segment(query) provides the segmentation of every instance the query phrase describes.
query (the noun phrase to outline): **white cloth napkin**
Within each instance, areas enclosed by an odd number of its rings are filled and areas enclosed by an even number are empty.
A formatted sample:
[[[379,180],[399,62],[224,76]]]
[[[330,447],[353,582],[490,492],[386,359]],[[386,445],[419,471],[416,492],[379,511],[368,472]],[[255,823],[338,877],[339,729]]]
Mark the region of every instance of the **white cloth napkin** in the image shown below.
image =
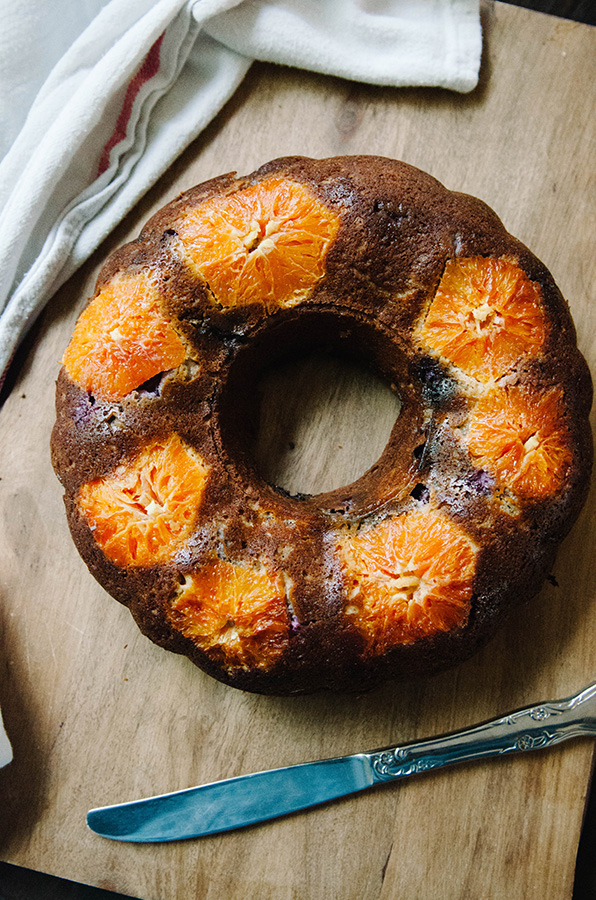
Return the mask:
[[[0,382],[16,348],[43,306],[226,103],[255,58],[381,85],[429,85],[467,93],[477,84],[481,51],[479,0],[51,0],[0,0]],[[0,723],[0,766],[10,750]]]
[[[5,731],[1,713],[0,714],[0,768],[11,762],[13,757],[12,748]]]

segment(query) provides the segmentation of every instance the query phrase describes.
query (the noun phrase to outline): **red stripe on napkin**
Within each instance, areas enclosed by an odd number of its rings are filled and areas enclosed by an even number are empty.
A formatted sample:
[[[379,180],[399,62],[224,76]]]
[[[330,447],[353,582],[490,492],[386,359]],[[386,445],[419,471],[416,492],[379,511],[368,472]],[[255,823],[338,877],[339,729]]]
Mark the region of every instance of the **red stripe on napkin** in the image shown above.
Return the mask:
[[[97,178],[108,169],[111,150],[125,137],[134,102],[141,87],[158,73],[160,61],[160,50],[164,35],[163,33],[155,42],[150,49],[137,73],[128,85],[120,112],[113,133],[103,148],[98,167]]]

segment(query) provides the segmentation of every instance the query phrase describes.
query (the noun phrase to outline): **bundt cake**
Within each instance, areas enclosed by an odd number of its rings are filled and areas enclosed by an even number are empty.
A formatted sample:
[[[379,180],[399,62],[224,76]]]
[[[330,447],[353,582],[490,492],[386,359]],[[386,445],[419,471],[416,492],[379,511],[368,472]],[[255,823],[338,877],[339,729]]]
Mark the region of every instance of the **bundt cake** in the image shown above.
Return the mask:
[[[387,678],[416,678],[461,662],[488,640],[511,607],[537,593],[586,496],[593,455],[588,413],[593,389],[567,304],[544,265],[506,230],[496,214],[478,199],[448,190],[429,175],[403,163],[369,155],[318,160],[296,157],[274,160],[245,178],[227,174],[187,191],[156,214],[135,240],[111,254],[100,273],[94,295],[76,324],[57,382],[57,419],[52,438],[53,465],[64,488],[68,521],[75,544],[96,580],[129,609],[143,633],[160,646],[185,655],[208,674],[244,690],[281,694],[318,690],[362,691]],[[266,481],[253,460],[254,423],[258,416],[259,377],[276,360],[326,347],[373,368],[398,394],[402,408],[381,458],[360,478],[346,487],[313,496],[293,495]]]

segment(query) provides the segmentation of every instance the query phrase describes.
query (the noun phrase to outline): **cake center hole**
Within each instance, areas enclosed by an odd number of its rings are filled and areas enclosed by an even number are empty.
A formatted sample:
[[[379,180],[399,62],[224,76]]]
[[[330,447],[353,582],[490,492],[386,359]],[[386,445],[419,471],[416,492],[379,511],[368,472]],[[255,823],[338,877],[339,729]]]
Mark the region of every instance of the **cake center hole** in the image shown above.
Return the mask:
[[[268,481],[292,493],[318,494],[350,484],[366,472],[382,454],[402,405],[396,392],[369,370],[355,362],[321,353],[276,365],[262,377],[259,386],[262,396],[260,418],[255,454],[255,460],[262,476]]]

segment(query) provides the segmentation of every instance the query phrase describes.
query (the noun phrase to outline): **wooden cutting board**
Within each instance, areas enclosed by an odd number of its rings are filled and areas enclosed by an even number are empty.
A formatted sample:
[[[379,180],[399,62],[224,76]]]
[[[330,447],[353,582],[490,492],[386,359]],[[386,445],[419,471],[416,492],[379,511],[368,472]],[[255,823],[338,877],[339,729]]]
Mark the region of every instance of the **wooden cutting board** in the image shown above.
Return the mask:
[[[138,846],[107,842],[85,829],[86,809],[261,769],[363,750],[459,728],[535,701],[567,696],[596,677],[595,494],[560,551],[553,578],[537,599],[520,609],[488,648],[461,668],[419,684],[387,685],[365,696],[319,696],[285,699],[245,695],[209,679],[185,660],[157,648],[140,635],[127,612],[97,587],[71,544],[48,451],[58,362],[105,253],[136,234],[148,216],[183,188],[228,170],[247,172],[276,155],[375,153],[403,159],[432,173],[449,187],[477,195],[494,207],[510,230],[530,246],[550,268],[571,305],[583,352],[596,372],[596,344],[591,292],[596,282],[594,164],[596,31],[588,27],[495,3],[484,9],[485,48],[480,87],[467,97],[432,89],[388,90],[265,65],[255,65],[231,102],[85,267],[58,294],[47,311],[0,416],[0,701],[16,760],[0,774],[0,857],[6,861],[152,900],[234,900],[247,897],[361,900],[481,898],[516,900],[571,897],[576,852],[592,763],[593,741],[581,740],[550,750],[433,773],[246,831],[168,845]],[[363,373],[317,358],[268,385],[261,448],[263,463],[304,489],[310,478],[347,480],[367,467],[366,452],[379,452],[394,410],[384,388]],[[290,394],[288,419],[277,422],[281,395],[294,383],[310,385],[311,404],[302,404],[303,389]],[[287,442],[294,427],[294,455],[288,459]]]

